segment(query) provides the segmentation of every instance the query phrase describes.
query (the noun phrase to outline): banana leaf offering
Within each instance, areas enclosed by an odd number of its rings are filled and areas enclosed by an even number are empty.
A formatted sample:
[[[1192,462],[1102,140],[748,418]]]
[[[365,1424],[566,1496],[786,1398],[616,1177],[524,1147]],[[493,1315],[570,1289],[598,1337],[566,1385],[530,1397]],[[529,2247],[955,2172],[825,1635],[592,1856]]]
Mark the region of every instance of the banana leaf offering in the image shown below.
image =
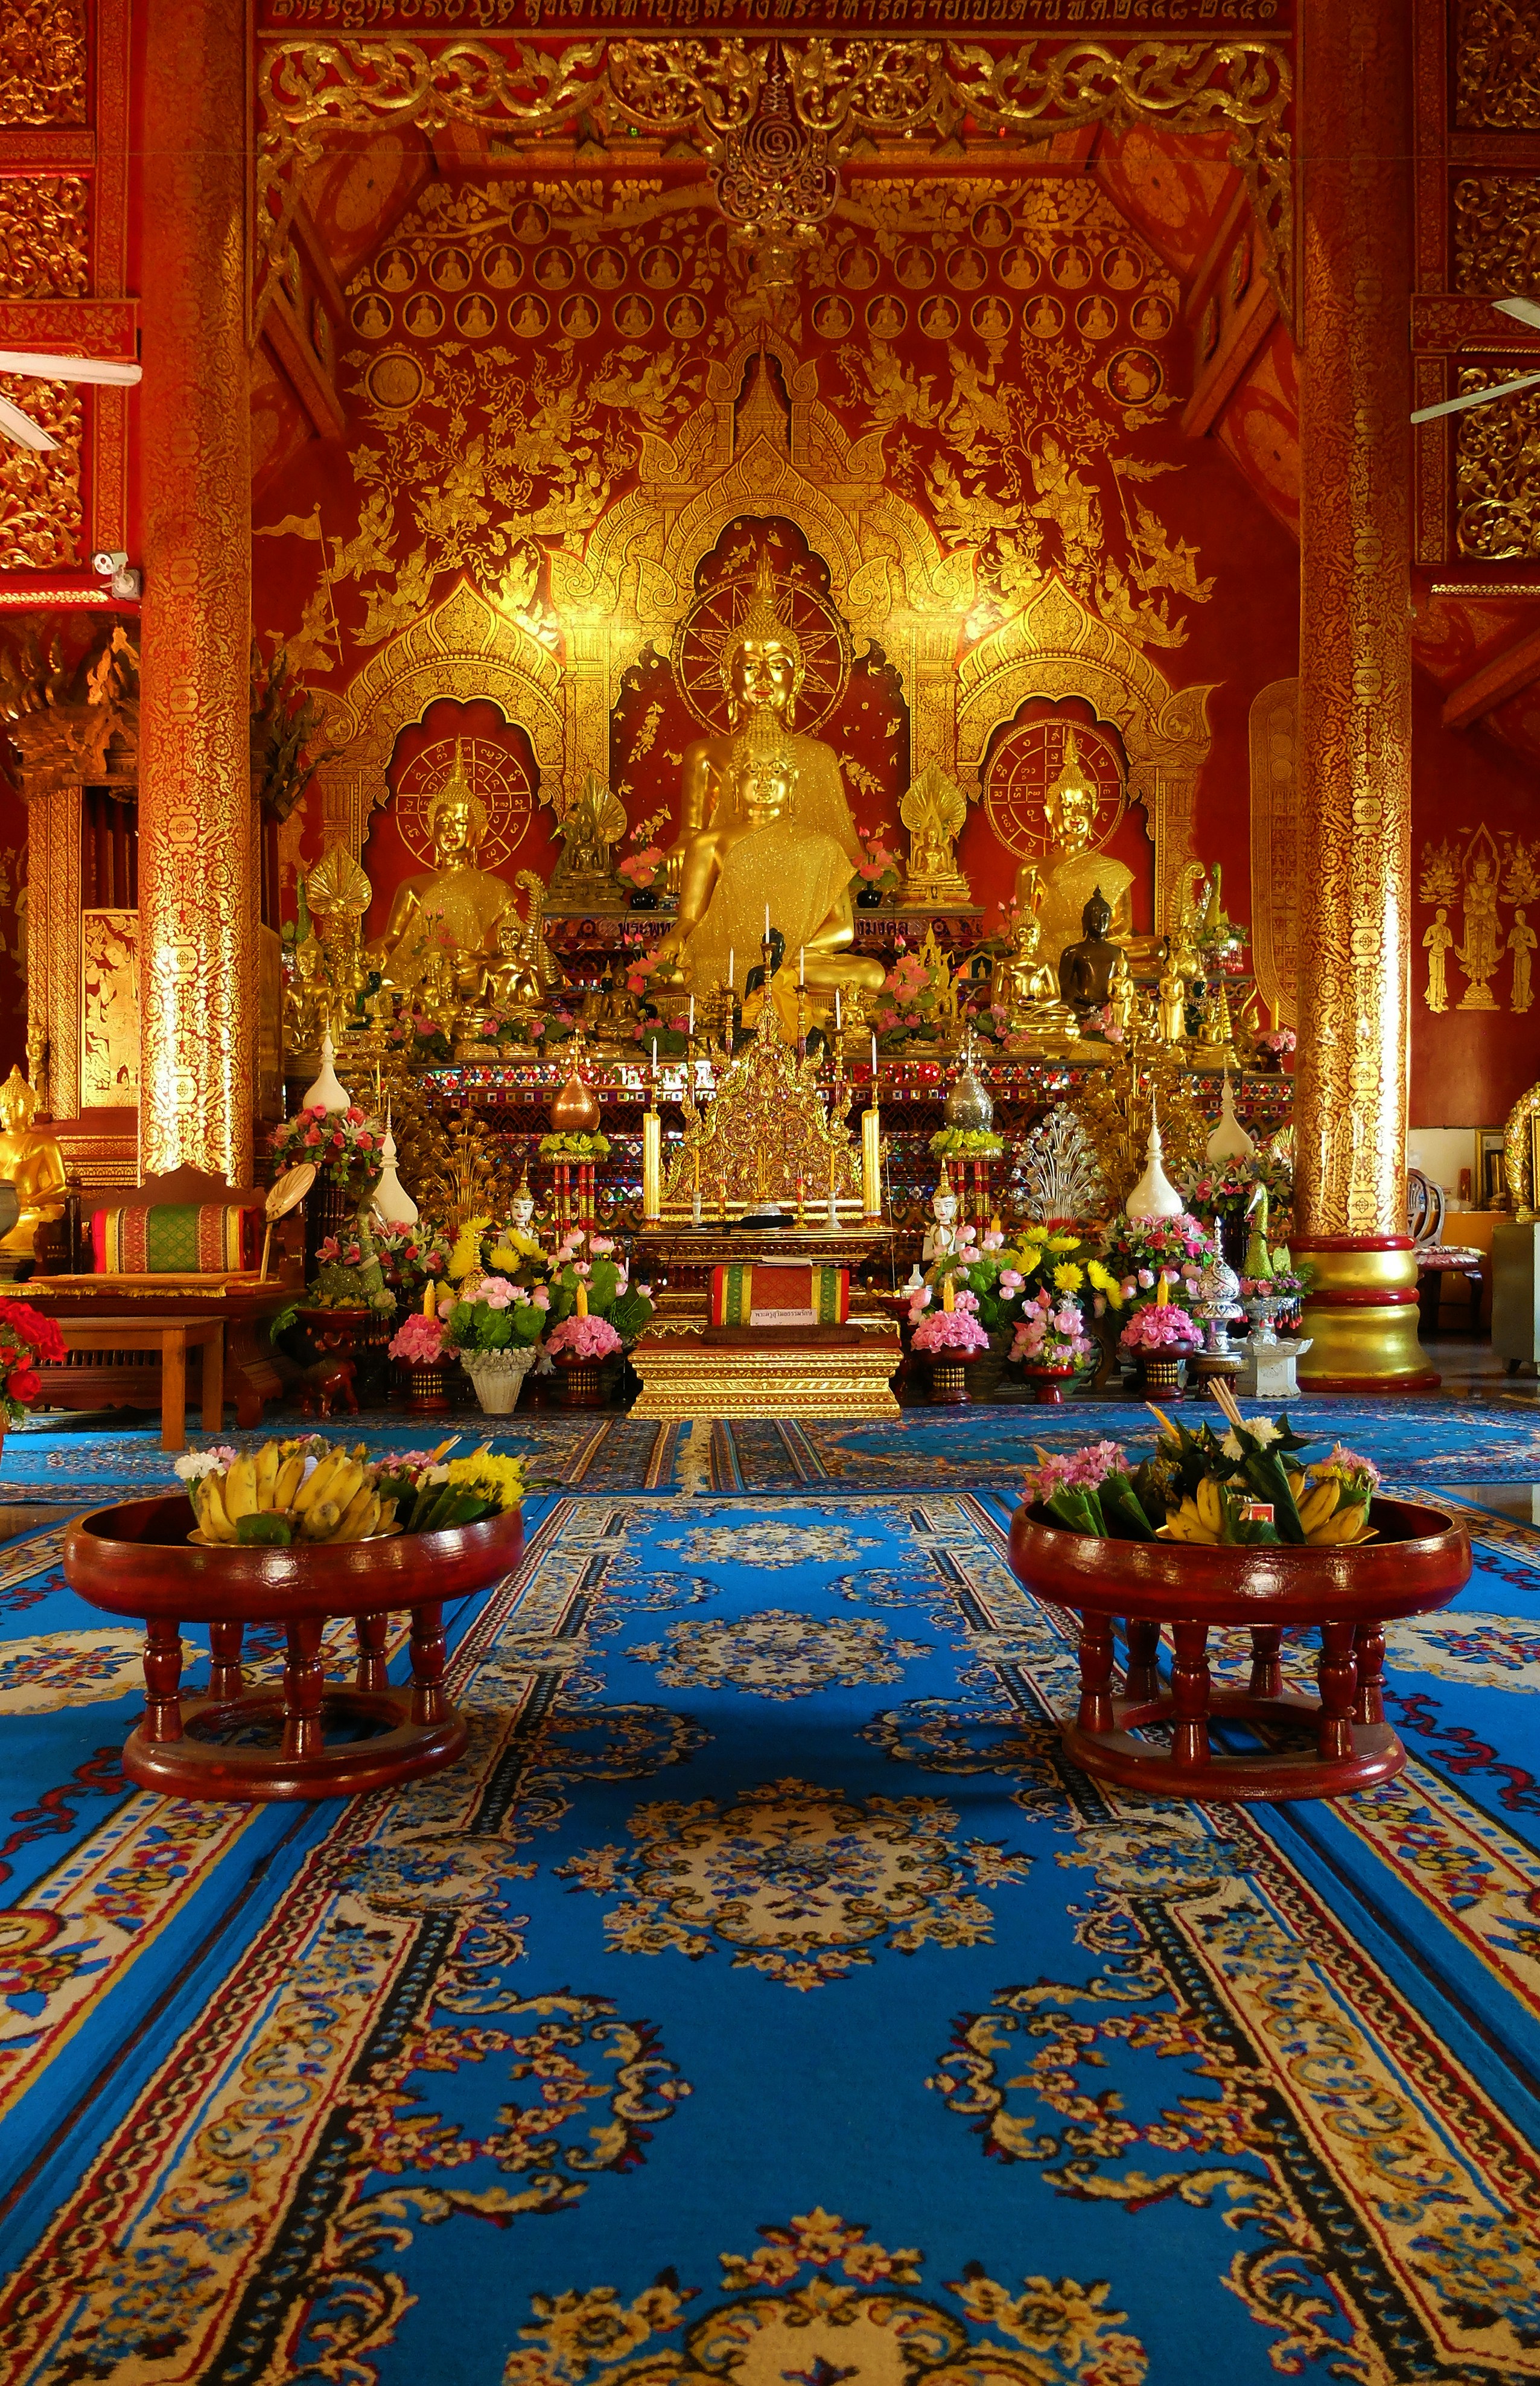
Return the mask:
[[[1083,1535],[1131,1540],[1167,1539],[1194,1545],[1346,1547],[1376,1538],[1369,1515],[1380,1476],[1372,1462],[1336,1444],[1326,1458],[1304,1465],[1295,1461],[1310,1438],[1296,1433],[1285,1414],[1246,1420],[1226,1387],[1221,1388],[1222,1430],[1206,1421],[1192,1430],[1152,1407],[1161,1430],[1154,1456],[1131,1469],[1123,1450],[1110,1441],[1093,1442],[1066,1456],[1037,1450],[1038,1463],[1024,1486],[1030,1513],[1039,1522]]]

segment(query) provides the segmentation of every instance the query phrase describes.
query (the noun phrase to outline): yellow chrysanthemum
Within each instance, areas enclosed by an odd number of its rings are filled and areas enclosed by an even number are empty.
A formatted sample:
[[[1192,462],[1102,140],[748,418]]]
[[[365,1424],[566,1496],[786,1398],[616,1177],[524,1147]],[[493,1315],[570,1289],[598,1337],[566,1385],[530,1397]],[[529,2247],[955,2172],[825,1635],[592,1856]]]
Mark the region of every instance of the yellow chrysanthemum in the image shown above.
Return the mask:
[[[1053,1281],[1057,1287],[1067,1294],[1073,1293],[1079,1289],[1084,1279],[1083,1272],[1076,1263],[1063,1262],[1053,1270]]]
[[[1071,1235],[1049,1236],[1047,1246],[1048,1250],[1057,1251],[1071,1250],[1077,1247],[1079,1237]]]
[[[1094,1288],[1107,1294],[1113,1287],[1114,1280],[1100,1260],[1092,1259],[1088,1263],[1087,1274]]]
[[[481,1267],[481,1244],[482,1236],[492,1223],[490,1216],[468,1218],[463,1224],[449,1259],[446,1273],[451,1280],[459,1281],[473,1270]]]
[[[490,1255],[488,1265],[493,1269],[510,1275],[516,1272],[520,1262],[518,1253],[505,1243],[495,1249]]]
[[[1023,1229],[1023,1234],[1026,1240],[1039,1244],[1046,1242],[1049,1238],[1049,1230],[1045,1224],[1033,1222],[1026,1224]]]
[[[495,1501],[504,1513],[520,1504],[525,1493],[521,1462],[516,1458],[499,1457],[483,1449],[464,1459],[451,1460],[445,1473],[449,1484],[467,1484]]]

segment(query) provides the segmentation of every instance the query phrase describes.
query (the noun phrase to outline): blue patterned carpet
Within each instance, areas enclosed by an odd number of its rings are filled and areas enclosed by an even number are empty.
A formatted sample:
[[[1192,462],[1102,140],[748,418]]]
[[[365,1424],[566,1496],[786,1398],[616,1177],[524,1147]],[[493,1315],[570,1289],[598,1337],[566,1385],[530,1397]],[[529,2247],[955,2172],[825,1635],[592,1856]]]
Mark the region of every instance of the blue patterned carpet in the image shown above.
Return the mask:
[[[1491,2386],[1540,2377],[1540,1802],[1534,1716],[1540,1680],[1540,1533],[1472,1504],[1481,1566],[1454,1611],[1392,1633],[1392,1709],[1413,1751],[1402,1779],[1347,1805],[1258,1813],[1109,1798],[1065,1764],[1052,1717],[1072,1695],[1070,1627],[1018,1589],[1002,1562],[1013,1454],[992,1492],[571,1495],[531,1503],[532,1543],[519,1574],[456,1614],[451,1678],[475,1726],[466,1759],[401,1795],[294,1809],[182,1804],[126,1790],[116,1755],[138,1706],[132,1639],[61,1585],[52,1531],[0,1549],[0,2372],[8,2386],[1145,2386],[1427,2380]]]

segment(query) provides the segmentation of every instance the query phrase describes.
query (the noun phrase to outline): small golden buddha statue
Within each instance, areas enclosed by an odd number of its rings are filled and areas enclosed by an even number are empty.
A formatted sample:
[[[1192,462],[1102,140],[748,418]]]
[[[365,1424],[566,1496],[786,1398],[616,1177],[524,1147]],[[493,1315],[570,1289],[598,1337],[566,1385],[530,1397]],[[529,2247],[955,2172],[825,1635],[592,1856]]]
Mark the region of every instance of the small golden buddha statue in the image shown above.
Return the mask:
[[[1091,841],[1101,792],[1083,763],[1073,730],[1066,731],[1062,767],[1044,796],[1045,813],[1055,842],[1037,860],[1023,863],[1017,876],[1016,898],[1019,906],[1038,908],[1045,952],[1051,956],[1064,950],[1075,937],[1091,894],[1099,891],[1108,905],[1113,939],[1124,943],[1132,936],[1132,871],[1125,864],[1093,849]]]
[[[1008,1036],[1013,1043],[1026,1038],[1032,1049],[1047,1052],[1077,1039],[1079,1031],[1077,1017],[1060,997],[1057,972],[1041,956],[1041,923],[1030,910],[1018,911],[1012,924],[1012,951],[996,960],[991,981],[991,1008],[1005,1014]]]
[[[910,831],[911,844],[904,894],[907,903],[920,907],[971,901],[971,890],[957,861],[956,842],[967,822],[966,796],[933,762],[914,780],[899,805],[900,821]]]
[[[482,998],[491,1006],[505,1010],[539,1008],[544,998],[538,971],[527,949],[527,932],[516,910],[510,910],[497,921],[495,958],[485,968]]]
[[[1175,1044],[1186,1039],[1187,979],[1178,967],[1171,943],[1168,938],[1164,961],[1157,990],[1157,1015],[1159,1036],[1167,1043]]]
[[[282,1010],[284,1051],[292,1057],[309,1056],[319,1051],[322,1037],[332,1031],[335,999],[323,948],[313,931],[297,939],[292,950],[292,974],[284,989]]]
[[[794,730],[795,705],[806,677],[806,662],[796,632],[777,614],[775,579],[767,555],[761,552],[752,603],[721,654],[720,677],[728,697],[730,733],[692,742],[685,749],[682,764],[679,833],[669,857],[670,885],[682,886],[690,840],[709,827],[725,828],[742,821],[734,754],[738,737],[755,716],[766,712],[784,735],[795,772],[787,817],[792,825],[833,838],[852,865],[860,849],[844,788],[838,756],[825,741]]]
[[[380,970],[386,985],[409,991],[426,982],[434,951],[444,947],[459,959],[459,971],[469,980],[462,990],[473,997],[473,963],[492,951],[497,922],[515,901],[513,889],[505,880],[479,867],[478,857],[488,828],[488,814],[466,776],[461,741],[457,740],[455,766],[450,778],[432,804],[430,818],[435,868],[409,878],[397,888],[383,935],[366,948],[369,964]]]
[[[1110,1015],[1109,1024],[1120,1032],[1126,1042],[1132,1040],[1138,1022],[1137,993],[1128,964],[1126,953],[1119,948],[1109,982],[1108,1005]]]
[[[781,933],[786,973],[802,979],[811,995],[855,989],[875,996],[886,974],[882,962],[852,954],[855,930],[849,893],[850,858],[835,837],[806,824],[796,807],[800,747],[808,742],[791,737],[769,706],[755,710],[735,747],[724,783],[728,816],[694,835],[687,847],[676,923],[660,944],[654,986],[681,985],[702,992],[728,983],[741,996],[769,925]]]
[[[0,1090],[0,1179],[12,1184],[21,1208],[17,1223],[0,1243],[0,1277],[13,1277],[19,1263],[35,1258],[35,1237],[40,1227],[63,1216],[68,1180],[59,1143],[49,1130],[33,1126],[38,1098],[15,1064]]]
[[[1106,1008],[1111,997],[1113,973],[1120,960],[1124,958],[1121,948],[1110,940],[1111,909],[1098,889],[1085,905],[1082,916],[1083,937],[1064,949],[1059,961],[1058,980],[1061,998],[1082,1020],[1090,1012]]]

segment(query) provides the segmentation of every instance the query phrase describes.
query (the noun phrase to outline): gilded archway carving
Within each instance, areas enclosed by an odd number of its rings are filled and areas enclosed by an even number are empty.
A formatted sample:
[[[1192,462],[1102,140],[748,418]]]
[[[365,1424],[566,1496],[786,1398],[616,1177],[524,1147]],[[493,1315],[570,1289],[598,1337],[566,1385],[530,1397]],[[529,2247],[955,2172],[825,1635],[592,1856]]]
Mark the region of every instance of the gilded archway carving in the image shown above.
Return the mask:
[[[1192,823],[1196,778],[1212,743],[1207,706],[1211,684],[1175,689],[1155,664],[1122,634],[1087,611],[1056,576],[1019,614],[966,654],[957,668],[957,772],[969,793],[976,791],[990,737],[1030,699],[1082,698],[1121,735],[1129,763],[1128,798],[1143,806],[1155,847],[1155,920],[1157,934],[1168,926],[1183,863],[1193,858]]]
[[[650,434],[644,440],[639,485],[600,518],[581,558],[562,551],[552,558],[551,598],[568,641],[563,686],[571,773],[607,776],[609,723],[623,675],[648,645],[666,654],[693,597],[695,568],[730,525],[742,518],[789,520],[829,569],[831,598],[858,641],[878,640],[903,682],[911,710],[913,774],[933,762],[948,772],[954,768],[956,660],[959,632],[974,596],[972,552],[946,553],[920,510],[884,485],[881,433],[850,441],[818,398],[816,370],[772,333],[745,341],[711,369],[703,403],[689,430],[673,442]],[[783,401],[766,360],[775,358],[788,397]]]
[[[332,704],[323,731],[328,744],[342,749],[319,772],[327,844],[342,839],[355,855],[361,853],[371,810],[387,801],[387,770],[400,730],[420,721],[434,701],[487,697],[528,735],[539,774],[539,796],[560,818],[566,808],[567,785],[560,666],[547,649],[463,580],[441,604],[378,649]]]

